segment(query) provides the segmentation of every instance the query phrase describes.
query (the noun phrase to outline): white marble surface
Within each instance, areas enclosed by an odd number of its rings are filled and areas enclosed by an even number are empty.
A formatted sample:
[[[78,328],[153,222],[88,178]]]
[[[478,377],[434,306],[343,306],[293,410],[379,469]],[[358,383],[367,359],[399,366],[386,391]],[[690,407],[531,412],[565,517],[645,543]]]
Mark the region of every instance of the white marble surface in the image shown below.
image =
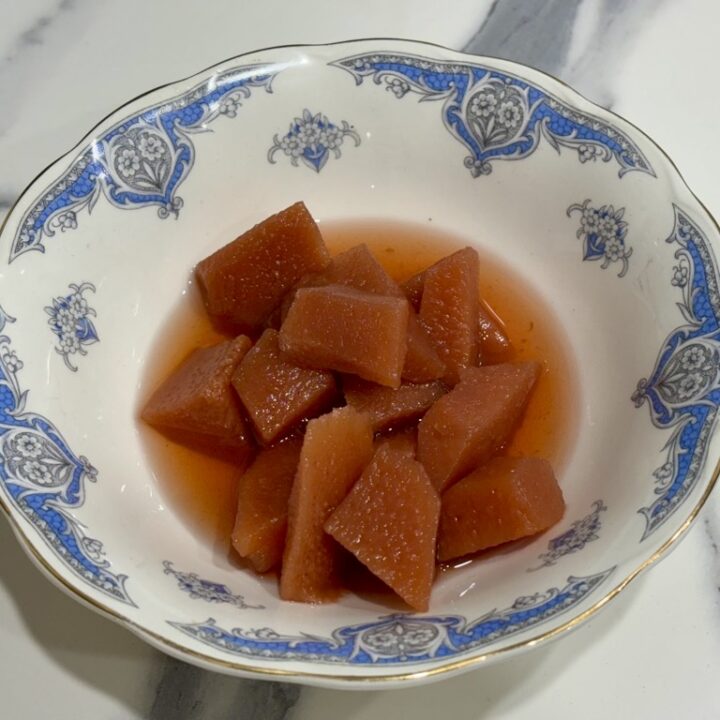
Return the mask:
[[[716,216],[720,216],[719,149],[714,137],[720,102],[715,88],[720,7],[712,0],[529,0],[454,0],[451,13],[438,10],[440,3],[372,0],[359,4],[317,0],[240,3],[230,0],[181,1],[27,0],[23,3],[1,0],[0,43],[0,216],[35,173],[74,143],[95,122],[121,102],[153,86],[193,72],[223,58],[259,47],[296,42],[325,42],[367,35],[415,38],[524,61],[555,74],[642,127],[666,149],[696,193]],[[6,522],[0,518],[0,715],[11,720],[43,718],[250,720],[284,718],[299,720],[401,718],[429,719],[445,713],[459,720],[487,718],[720,718],[720,512],[720,497],[713,497],[683,543],[665,561],[635,583],[605,612],[562,642],[454,679],[422,688],[382,692],[350,693],[238,680],[207,673],[162,656],[120,628],[80,607],[41,577],[17,545]]]

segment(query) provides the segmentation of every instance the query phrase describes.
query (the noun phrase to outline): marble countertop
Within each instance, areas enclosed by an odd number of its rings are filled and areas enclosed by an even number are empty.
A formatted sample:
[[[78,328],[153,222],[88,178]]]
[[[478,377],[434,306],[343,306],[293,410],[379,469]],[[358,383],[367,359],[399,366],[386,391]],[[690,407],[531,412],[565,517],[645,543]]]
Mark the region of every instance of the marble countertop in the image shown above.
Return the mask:
[[[241,3],[234,1],[144,0],[28,0],[23,3],[5,3],[0,38],[0,219],[29,180],[47,163],[73,145],[91,125],[129,97],[239,53],[264,46],[382,36],[413,38],[522,61],[557,75],[594,100],[622,114],[649,133],[674,159],[690,186],[716,216],[720,218],[720,186],[713,160],[720,161],[714,130],[720,102],[714,88],[720,8],[713,0],[527,0],[454,0],[451,12],[430,1],[368,0],[361,5],[328,1]],[[119,627],[81,607],[47,582],[24,555],[4,518],[0,520],[0,713],[7,720],[50,718],[222,720],[434,718],[444,711],[458,720],[559,717],[718,718],[720,709],[720,497],[715,493],[682,544],[657,567],[630,586],[610,607],[563,641],[441,683],[415,689],[354,693],[238,679],[208,673],[164,656]]]

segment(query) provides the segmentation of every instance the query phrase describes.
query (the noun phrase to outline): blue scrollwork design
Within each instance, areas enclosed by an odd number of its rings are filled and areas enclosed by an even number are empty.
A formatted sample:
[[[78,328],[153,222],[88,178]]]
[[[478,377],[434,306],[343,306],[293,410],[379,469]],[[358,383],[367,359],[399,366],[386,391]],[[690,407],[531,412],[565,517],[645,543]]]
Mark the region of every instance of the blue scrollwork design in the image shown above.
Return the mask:
[[[561,146],[577,151],[580,162],[616,160],[620,176],[634,169],[655,176],[654,171],[638,146],[620,129],[596,116],[581,112],[542,89],[516,76],[478,64],[463,62],[443,62],[410,54],[362,53],[330,63],[351,73],[359,86],[368,76],[399,99],[413,93],[423,100],[443,100],[442,118],[446,127],[471,153],[464,160],[473,177],[491,174],[493,161],[525,158],[532,154],[543,136],[559,153]]]
[[[356,664],[405,664],[455,656],[532,628],[578,605],[608,579],[615,569],[585,577],[569,577],[565,586],[517,599],[509,608],[491,611],[477,620],[469,621],[461,616],[425,616],[409,614],[393,614],[368,623],[338,628],[330,637],[303,635],[291,636],[281,635],[269,628],[224,630],[211,618],[198,624],[169,623],[181,632],[207,645],[235,655],[268,659],[293,659],[329,663]]]
[[[90,142],[60,177],[44,190],[40,197],[24,214],[11,247],[10,262],[28,250],[44,250],[43,239],[78,227],[78,212],[86,208],[89,213],[102,195],[115,207],[133,209],[156,206],[159,217],[177,216],[184,202],[176,191],[193,167],[196,152],[191,139],[192,134],[202,131],[219,117],[235,117],[244,100],[250,97],[252,88],[262,88],[271,93],[271,83],[278,70],[265,65],[248,65],[227,70],[204,81],[181,95],[126,118]]]
[[[193,599],[198,599],[219,604],[226,603],[242,609],[264,609],[263,605],[251,605],[246,603],[243,596],[232,592],[226,585],[203,579],[195,573],[189,573],[181,572],[175,569],[172,562],[163,560],[164,573],[171,575],[177,580],[179,588]]]
[[[627,222],[623,221],[625,209],[621,208],[616,209],[611,205],[607,205],[597,208],[590,205],[591,200],[587,199],[582,203],[571,204],[567,210],[568,218],[575,212],[580,212],[580,226],[577,231],[576,236],[583,239],[583,261],[601,261],[601,268],[605,269],[614,263],[621,262],[621,267],[617,277],[624,277],[629,267],[629,259],[633,251],[625,242],[628,228]]]
[[[325,116],[319,113],[313,115],[309,110],[305,109],[300,117],[296,117],[290,125],[288,132],[282,137],[275,135],[273,144],[268,151],[267,157],[270,163],[276,163],[275,156],[279,151],[289,158],[293,166],[297,166],[300,161],[308,167],[319,173],[326,164],[331,152],[337,158],[341,157],[341,148],[344,138],[348,137],[352,139],[356,147],[360,144],[360,137],[344,119],[339,126],[334,124]]]
[[[677,261],[670,282],[682,293],[682,302],[677,304],[685,323],[669,334],[661,348],[654,368],[649,377],[640,380],[631,398],[638,408],[647,402],[653,423],[657,428],[672,429],[672,433],[664,448],[666,460],[654,471],[656,499],[649,505],[638,510],[647,520],[642,540],[646,539],[677,510],[695,486],[705,463],[709,440],[715,427],[720,399],[720,294],[718,290],[718,267],[710,245],[705,235],[681,209],[674,205],[674,227],[666,242],[678,245],[675,255]]]
[[[95,286],[91,283],[72,284],[69,286],[71,293],[54,298],[50,306],[44,308],[49,317],[48,324],[57,338],[56,352],[62,356],[66,366],[73,372],[77,371],[77,366],[73,364],[71,357],[76,354],[86,355],[85,346],[98,342],[99,337],[94,324],[91,318],[96,316],[96,312],[89,304],[83,293],[87,291],[95,292]]]
[[[112,573],[101,542],[86,535],[83,525],[73,516],[72,511],[83,505],[85,497],[85,481],[96,482],[97,472],[85,457],[76,455],[53,424],[45,418],[26,410],[27,391],[21,391],[17,374],[23,367],[22,362],[11,348],[10,338],[3,333],[6,325],[15,321],[0,308],[0,492],[37,531],[69,569],[82,580],[105,595],[134,606],[125,588],[126,576]]]
[[[597,540],[601,529],[600,513],[608,510],[602,500],[598,500],[593,503],[593,510],[581,519],[573,522],[570,528],[560,535],[548,541],[548,550],[539,557],[543,564],[528,569],[528,572],[556,564],[561,557],[581,551],[589,542]]]

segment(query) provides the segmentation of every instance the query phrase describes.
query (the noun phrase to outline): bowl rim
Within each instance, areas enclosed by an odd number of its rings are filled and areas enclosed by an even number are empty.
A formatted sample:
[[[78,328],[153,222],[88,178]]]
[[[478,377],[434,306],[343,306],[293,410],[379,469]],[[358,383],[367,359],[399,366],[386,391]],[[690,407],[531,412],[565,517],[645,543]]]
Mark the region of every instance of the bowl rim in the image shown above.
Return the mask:
[[[665,556],[687,532],[701,511],[720,477],[720,460],[712,470],[701,496],[682,523],[654,553],[637,565],[599,599],[581,613],[561,624],[515,643],[467,657],[452,660],[431,668],[378,675],[329,673],[266,667],[219,658],[173,641],[141,625],[105,603],[92,597],[60,573],[39,551],[1,494],[0,507],[24,552],[47,579],[81,604],[125,628],[154,647],[176,658],[191,662],[206,669],[237,676],[310,684],[334,688],[351,687],[357,689],[393,685],[408,686],[416,683],[470,670],[492,659],[513,655],[523,649],[541,646],[568,633],[595,615],[616,597],[635,579]],[[67,159],[89,140],[106,121],[134,103],[157,92],[200,78],[222,65],[251,56],[279,50],[301,49],[311,51],[322,48],[352,47],[366,43],[386,42],[395,46],[422,46],[462,57],[473,63],[500,62],[541,76],[561,86],[573,96],[589,104],[593,108],[626,124],[654,147],[673,171],[671,180],[677,181],[702,211],[719,237],[720,225],[708,208],[691,189],[676,164],[662,146],[642,129],[615,111],[604,108],[552,74],[524,63],[495,56],[469,53],[429,41],[380,36],[359,38],[323,43],[291,43],[257,48],[225,58],[189,75],[157,85],[131,98],[112,109],[93,125],[74,145],[50,162],[31,179],[17,196],[0,224],[0,239],[18,206],[40,178]]]

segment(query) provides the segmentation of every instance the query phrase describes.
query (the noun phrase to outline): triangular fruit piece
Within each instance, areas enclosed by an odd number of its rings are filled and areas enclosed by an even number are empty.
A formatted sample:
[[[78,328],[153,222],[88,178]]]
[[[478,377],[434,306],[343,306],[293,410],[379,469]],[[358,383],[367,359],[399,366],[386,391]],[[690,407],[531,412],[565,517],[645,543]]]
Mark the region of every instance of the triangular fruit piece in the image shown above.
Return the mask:
[[[418,436],[418,459],[422,462],[439,493],[450,484],[488,460],[508,441],[521,419],[530,393],[537,379],[539,370],[537,363],[509,363],[478,368],[469,368],[463,371],[460,382],[429,409],[420,424]]]
[[[342,549],[323,529],[324,523],[346,495],[372,457],[373,451],[373,435],[369,417],[348,406],[312,420],[308,423],[289,503],[288,528],[280,581],[280,594],[282,599],[303,602],[325,602],[335,600],[341,592]]]
[[[230,380],[235,369],[251,346],[250,340],[243,335],[235,339],[192,351],[171,375],[155,391],[143,409],[141,417],[146,422],[176,441],[203,451],[228,457],[240,463],[246,461],[254,447],[249,429],[243,419],[240,402],[232,388]]]
[[[445,378],[448,383],[455,384],[458,380],[461,369],[477,365],[479,325],[478,316],[479,298],[478,253],[473,249],[468,247],[445,258],[429,268],[424,275],[424,283],[419,316],[447,369]]]
[[[411,458],[407,452],[388,443],[382,443],[370,463],[345,499],[325,523],[325,530],[355,556],[374,574],[389,586],[414,609],[425,612],[428,608],[435,567],[436,538],[440,508],[440,499],[421,464]]]
[[[298,464],[302,440],[298,438],[293,438],[272,448],[260,451],[252,464],[240,479],[238,489],[238,507],[232,538],[233,546],[240,556],[246,558],[258,572],[266,572],[281,563],[285,544],[289,498]]]
[[[290,361],[280,353],[277,330],[267,329],[252,349],[247,353],[233,374],[232,383],[248,413],[262,442],[267,445],[290,432],[302,421],[314,417],[329,408],[336,393],[336,383],[331,372],[302,367]]]
[[[353,376],[346,376],[343,380],[343,389],[347,404],[370,415],[375,433],[401,427],[419,419],[430,407],[434,402],[446,392],[445,386],[438,380],[422,384],[404,383],[397,389],[378,385]]]
[[[320,369],[328,369],[354,374],[379,384],[398,388],[407,350],[407,333],[409,306],[404,298],[377,295],[338,285],[299,289],[280,330],[279,341],[281,350],[294,362]]]
[[[304,274],[322,269],[329,263],[330,258],[318,227],[301,201],[265,220],[200,262],[195,271],[207,311],[213,321],[222,328],[238,332],[248,332],[263,325],[284,296]]]
[[[561,520],[565,509],[563,495],[549,463],[544,459],[498,457],[461,480],[443,494],[438,543],[438,557],[442,562],[542,532]]]

